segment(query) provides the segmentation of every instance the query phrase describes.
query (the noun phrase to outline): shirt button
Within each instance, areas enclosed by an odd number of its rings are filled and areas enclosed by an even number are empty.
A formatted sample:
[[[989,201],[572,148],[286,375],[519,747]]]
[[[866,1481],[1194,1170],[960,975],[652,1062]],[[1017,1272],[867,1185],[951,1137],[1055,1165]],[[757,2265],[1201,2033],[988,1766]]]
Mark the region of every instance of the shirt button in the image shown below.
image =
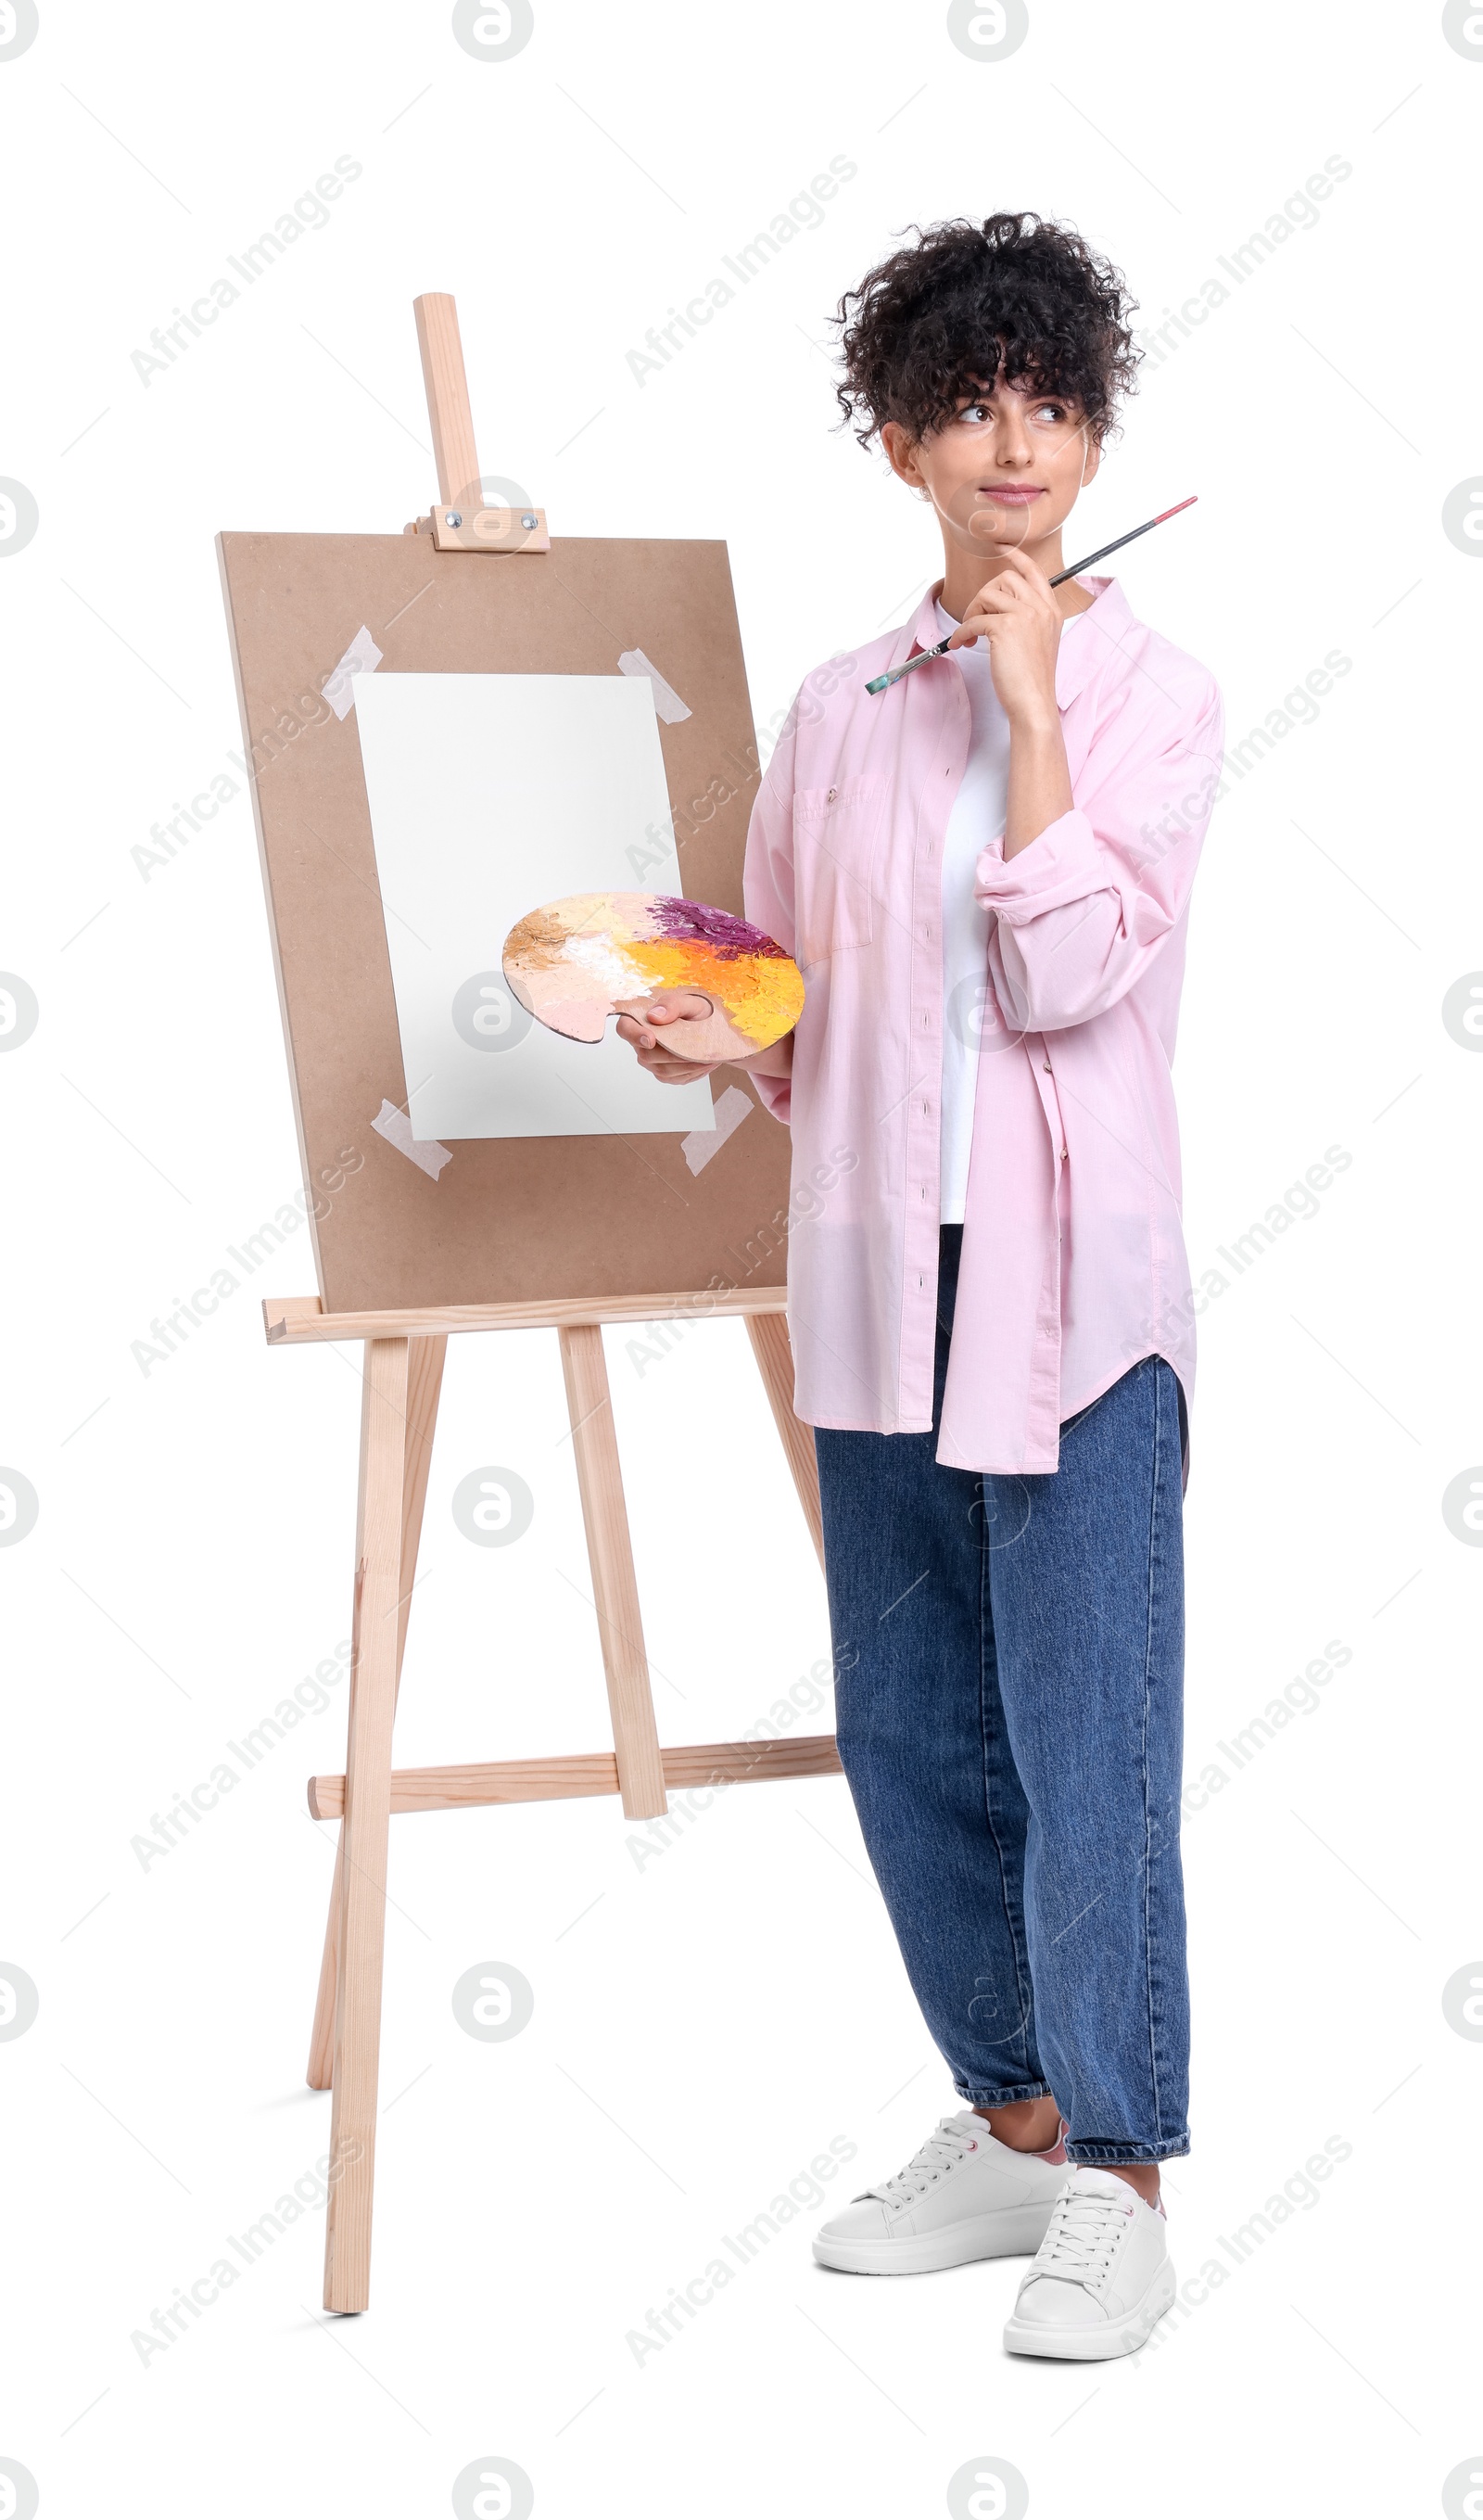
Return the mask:
[[[832,786],[828,789],[827,802],[832,802],[835,798],[837,794],[837,788]]]
[[[1067,1148],[1063,1145],[1059,1153],[1059,1159],[1063,1161],[1067,1160]]]

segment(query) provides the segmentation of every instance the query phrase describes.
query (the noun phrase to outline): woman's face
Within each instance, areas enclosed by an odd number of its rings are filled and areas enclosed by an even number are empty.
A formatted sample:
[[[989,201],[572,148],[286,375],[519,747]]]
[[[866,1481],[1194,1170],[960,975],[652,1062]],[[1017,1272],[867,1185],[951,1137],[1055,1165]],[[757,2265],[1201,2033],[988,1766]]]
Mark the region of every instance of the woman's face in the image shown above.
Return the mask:
[[[896,473],[929,497],[942,522],[945,538],[976,556],[991,548],[1030,548],[1057,532],[1082,487],[1097,472],[1101,451],[1076,399],[1001,382],[988,394],[962,397],[955,415],[923,439],[913,440],[899,424],[887,423],[880,435]]]

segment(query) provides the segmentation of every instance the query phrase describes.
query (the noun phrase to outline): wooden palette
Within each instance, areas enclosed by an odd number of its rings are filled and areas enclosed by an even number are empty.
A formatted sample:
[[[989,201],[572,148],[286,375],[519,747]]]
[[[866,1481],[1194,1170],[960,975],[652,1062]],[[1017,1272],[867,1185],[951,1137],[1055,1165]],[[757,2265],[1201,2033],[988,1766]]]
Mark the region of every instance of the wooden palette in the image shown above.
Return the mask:
[[[659,992],[693,991],[708,1000],[709,1014],[679,1019],[661,1028],[665,1048],[678,1058],[703,1063],[739,1059],[770,1046],[793,1028],[804,1002],[804,984],[796,966],[773,939],[732,913],[677,896],[625,892],[573,894],[538,907],[518,922],[504,944],[503,972],[513,994],[540,1023],[571,1040],[599,1043],[612,1014],[641,1016]]]

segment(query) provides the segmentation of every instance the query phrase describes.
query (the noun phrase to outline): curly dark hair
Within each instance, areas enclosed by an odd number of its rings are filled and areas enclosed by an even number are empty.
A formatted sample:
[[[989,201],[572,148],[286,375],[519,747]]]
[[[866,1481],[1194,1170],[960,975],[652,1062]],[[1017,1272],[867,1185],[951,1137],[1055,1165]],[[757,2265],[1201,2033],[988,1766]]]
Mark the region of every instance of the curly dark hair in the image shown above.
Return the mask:
[[[1114,432],[1117,402],[1135,387],[1141,358],[1126,318],[1136,309],[1121,273],[1073,229],[1023,211],[995,213],[980,224],[958,218],[916,229],[917,243],[901,247],[842,297],[832,322],[839,333],[843,377],[835,391],[846,423],[866,446],[890,420],[920,439],[950,417],[965,394],[991,389],[1000,379],[1074,398],[1099,440]]]

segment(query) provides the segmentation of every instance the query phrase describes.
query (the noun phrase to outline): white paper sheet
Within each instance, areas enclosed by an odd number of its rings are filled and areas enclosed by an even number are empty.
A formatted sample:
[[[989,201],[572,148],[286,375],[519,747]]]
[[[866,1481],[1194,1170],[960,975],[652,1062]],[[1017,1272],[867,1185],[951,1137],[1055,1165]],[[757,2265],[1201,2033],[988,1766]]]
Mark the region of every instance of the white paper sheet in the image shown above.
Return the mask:
[[[387,673],[357,678],[356,709],[414,1134],[416,1140],[688,1132],[715,1127],[709,1082],[665,1086],[644,1072],[611,1022],[602,1045],[570,1043],[536,1024],[508,993],[499,968],[504,939],[519,918],[546,901],[582,890],[682,891],[651,683],[646,678]]]

